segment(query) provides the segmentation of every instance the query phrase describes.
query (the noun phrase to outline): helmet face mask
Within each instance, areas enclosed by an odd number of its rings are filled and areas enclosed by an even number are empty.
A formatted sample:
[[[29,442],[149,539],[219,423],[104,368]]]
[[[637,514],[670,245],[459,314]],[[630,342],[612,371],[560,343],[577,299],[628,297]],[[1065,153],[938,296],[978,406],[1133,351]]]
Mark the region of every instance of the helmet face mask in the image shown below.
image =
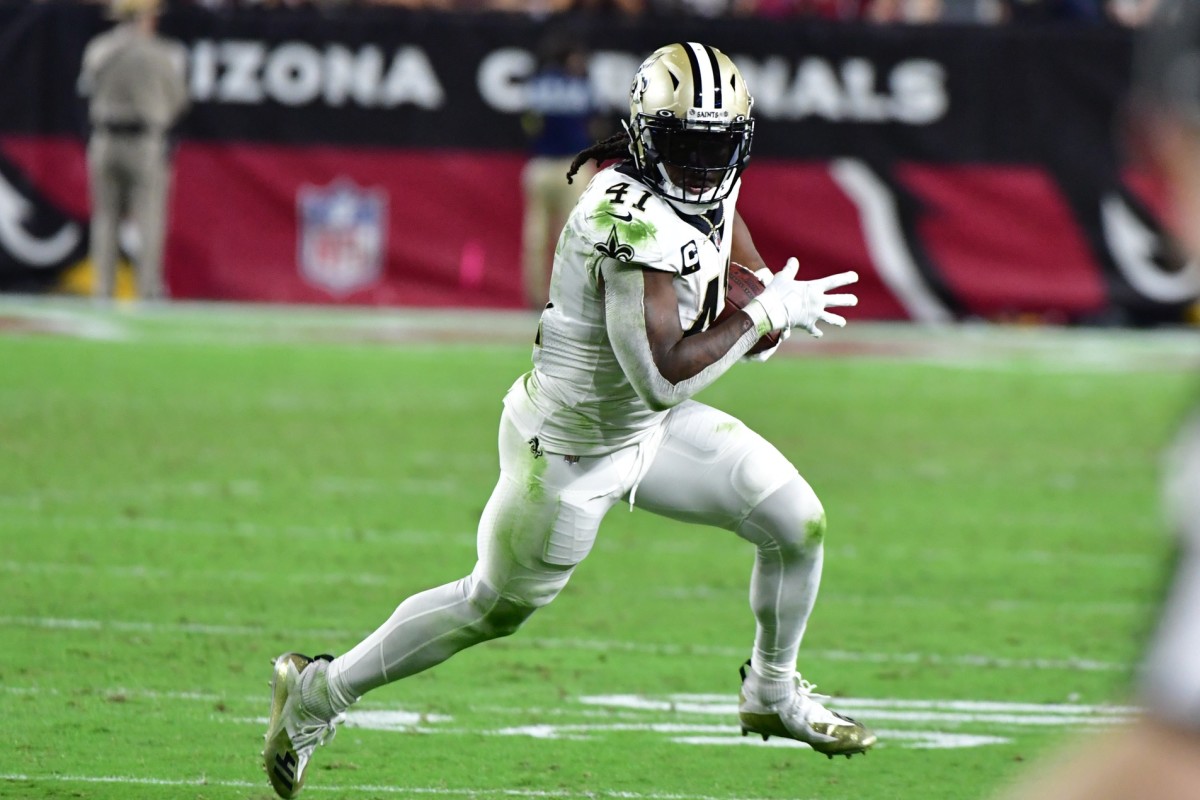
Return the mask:
[[[639,68],[631,89],[631,116],[628,125],[636,167],[645,182],[666,199],[690,205],[709,206],[727,198],[749,161],[754,125],[749,113],[753,102],[736,67],[726,56],[713,48],[694,43],[668,45],[655,52]]]

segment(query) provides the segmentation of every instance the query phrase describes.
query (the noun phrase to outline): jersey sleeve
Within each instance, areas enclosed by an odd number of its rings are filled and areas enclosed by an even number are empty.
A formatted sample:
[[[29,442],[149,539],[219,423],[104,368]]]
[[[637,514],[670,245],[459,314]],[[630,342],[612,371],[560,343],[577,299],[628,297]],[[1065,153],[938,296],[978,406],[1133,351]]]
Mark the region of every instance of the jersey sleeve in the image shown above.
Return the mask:
[[[640,182],[610,167],[597,174],[574,208],[571,222],[577,235],[588,243],[596,254],[614,260],[656,270],[678,273],[682,266],[666,256],[663,241],[669,220],[662,216],[662,201]]]

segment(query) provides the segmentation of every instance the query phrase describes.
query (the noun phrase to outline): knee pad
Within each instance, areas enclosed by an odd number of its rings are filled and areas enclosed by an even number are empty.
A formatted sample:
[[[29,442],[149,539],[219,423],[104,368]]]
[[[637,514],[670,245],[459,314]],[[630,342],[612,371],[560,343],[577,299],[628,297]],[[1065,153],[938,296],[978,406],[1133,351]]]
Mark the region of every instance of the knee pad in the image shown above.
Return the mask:
[[[730,482],[747,509],[753,510],[779,491],[799,475],[792,463],[774,447],[756,435],[754,439],[748,439],[730,474]]]
[[[738,533],[761,546],[770,544],[783,549],[808,550],[822,546],[826,528],[826,516],[821,502],[807,482],[798,475],[780,487],[759,503],[751,512],[740,527]]]

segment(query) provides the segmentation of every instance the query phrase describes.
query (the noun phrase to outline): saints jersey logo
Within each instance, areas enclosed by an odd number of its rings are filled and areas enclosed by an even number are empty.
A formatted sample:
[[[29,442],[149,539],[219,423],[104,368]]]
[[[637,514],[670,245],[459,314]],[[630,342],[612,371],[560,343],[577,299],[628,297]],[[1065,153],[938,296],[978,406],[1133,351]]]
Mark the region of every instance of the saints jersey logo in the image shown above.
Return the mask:
[[[610,233],[606,241],[607,242],[595,244],[595,250],[608,257],[619,261],[628,262],[632,260],[634,255],[634,250],[630,245],[619,242],[616,225],[610,228]]]

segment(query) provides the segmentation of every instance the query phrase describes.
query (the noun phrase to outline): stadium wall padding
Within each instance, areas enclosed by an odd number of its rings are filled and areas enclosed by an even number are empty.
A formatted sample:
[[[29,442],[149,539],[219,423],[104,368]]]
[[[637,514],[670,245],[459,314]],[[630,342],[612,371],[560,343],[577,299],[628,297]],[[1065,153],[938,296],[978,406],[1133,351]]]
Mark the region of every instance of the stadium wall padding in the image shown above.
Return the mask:
[[[1117,131],[1130,57],[1129,34],[1101,27],[877,27],[809,21],[558,18],[551,23],[506,15],[447,15],[374,8],[335,13],[178,11],[163,18],[163,30],[185,43],[193,109],[178,128],[166,263],[171,294],[184,299],[389,305],[519,307],[523,86],[548,25],[565,26],[591,49],[590,77],[603,114],[613,126],[626,109],[628,83],[643,54],[668,41],[699,40],[719,46],[737,60],[756,99],[755,152],[739,205],[764,256],[776,266],[795,254],[808,278],[853,268],[862,275],[856,319],[1032,319],[1066,323],[1147,324],[1182,320],[1200,293],[1200,269],[1182,262],[1160,226],[1160,188],[1125,165]],[[52,291],[87,250],[86,111],[75,87],[83,46],[107,24],[94,7],[54,2],[0,5],[0,269],[0,291]]]

